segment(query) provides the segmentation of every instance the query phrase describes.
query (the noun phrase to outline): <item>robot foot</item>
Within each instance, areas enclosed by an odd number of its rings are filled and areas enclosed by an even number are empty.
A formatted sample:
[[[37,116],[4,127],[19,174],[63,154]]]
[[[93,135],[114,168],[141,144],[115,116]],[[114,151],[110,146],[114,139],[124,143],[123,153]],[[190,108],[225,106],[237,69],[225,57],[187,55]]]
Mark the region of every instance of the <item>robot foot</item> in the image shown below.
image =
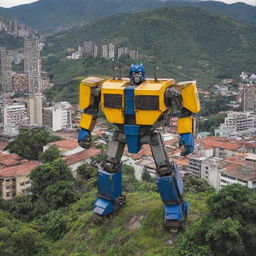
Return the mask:
[[[96,201],[95,200],[93,212],[101,216],[106,216],[113,213],[118,211],[126,202],[125,196],[122,195],[120,196],[114,200],[110,200],[103,198],[99,197]]]
[[[164,218],[165,226],[171,229],[172,230],[176,231],[176,232],[184,227],[186,218],[188,211],[189,206],[188,202],[184,202],[183,204],[165,205],[164,208]]]

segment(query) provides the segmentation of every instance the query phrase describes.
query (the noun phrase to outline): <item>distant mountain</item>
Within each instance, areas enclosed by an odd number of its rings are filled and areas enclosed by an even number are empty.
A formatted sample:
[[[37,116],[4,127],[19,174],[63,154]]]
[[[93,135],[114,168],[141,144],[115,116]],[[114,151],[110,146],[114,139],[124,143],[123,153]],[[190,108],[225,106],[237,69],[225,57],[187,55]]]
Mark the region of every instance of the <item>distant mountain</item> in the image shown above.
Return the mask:
[[[256,25],[256,6],[247,5],[247,4],[240,2],[233,4],[226,4],[221,2],[211,1],[206,1],[208,2],[193,3],[192,6],[197,7],[203,10],[220,15],[227,16],[237,21],[242,22],[248,24]]]
[[[139,0],[141,1],[133,0],[40,0],[40,1],[25,5],[15,7],[8,9],[0,8],[0,14],[4,14],[15,18],[24,23],[41,31],[50,31],[59,27],[63,27],[80,23],[84,23],[108,16],[118,13],[129,12],[134,12],[161,6],[166,5],[167,2],[174,2],[174,0],[163,1],[157,0]],[[197,0],[193,0],[190,2],[194,2]]]
[[[174,5],[193,6],[220,15],[229,16],[235,20],[249,24],[256,25],[256,7],[240,3],[229,5],[219,2],[212,1],[206,2],[199,0],[139,0],[141,1],[133,0],[41,0],[31,4],[19,6],[7,9],[3,8],[0,8],[0,14],[9,16],[18,20],[23,23],[37,29],[42,32],[49,32],[54,30],[57,28],[63,28],[78,24],[91,22],[92,21],[119,13],[125,13],[143,11],[168,5]]]
[[[91,59],[74,61],[64,59],[68,53],[67,50],[71,48],[75,49],[80,45],[82,41],[92,40],[102,44],[112,42],[116,45],[123,46],[127,46],[133,49],[139,49],[141,60],[145,65],[148,76],[153,76],[155,67],[159,65],[161,77],[165,76],[172,77],[178,80],[189,80],[194,79],[199,81],[200,87],[209,86],[223,78],[237,78],[242,71],[255,72],[256,68],[256,60],[254,54],[256,51],[256,28],[243,24],[235,22],[227,18],[213,15],[196,8],[172,7],[167,7],[151,11],[133,14],[121,15],[121,14],[105,18],[101,20],[67,32],[58,33],[47,38],[47,46],[44,52],[44,60],[45,66],[52,75],[55,83],[63,85],[77,76],[88,75],[111,75],[113,62],[100,59]],[[131,60],[128,59],[123,61],[124,71],[126,73]]]

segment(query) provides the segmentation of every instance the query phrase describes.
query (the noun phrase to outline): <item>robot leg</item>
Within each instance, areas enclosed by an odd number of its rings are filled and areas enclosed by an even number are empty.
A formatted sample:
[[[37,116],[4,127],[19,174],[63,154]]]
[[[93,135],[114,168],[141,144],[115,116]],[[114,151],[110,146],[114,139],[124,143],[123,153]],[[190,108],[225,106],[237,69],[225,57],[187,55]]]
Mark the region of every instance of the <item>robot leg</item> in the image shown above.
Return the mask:
[[[189,208],[189,204],[183,201],[183,183],[178,169],[174,161],[170,163],[169,159],[165,150],[164,144],[162,139],[160,133],[156,132],[152,132],[150,139],[150,144],[153,156],[157,169],[157,175],[158,173],[157,182],[158,190],[160,194],[162,200],[164,204],[164,220],[167,226],[173,228],[180,228],[184,222],[186,218]]]
[[[117,210],[125,203],[125,199],[122,193],[122,177],[121,168],[122,170],[121,158],[124,150],[125,142],[125,135],[119,131],[116,131],[113,136],[108,147],[106,159],[102,165],[102,169],[98,171],[98,197],[94,204],[94,212],[102,216],[108,215]]]

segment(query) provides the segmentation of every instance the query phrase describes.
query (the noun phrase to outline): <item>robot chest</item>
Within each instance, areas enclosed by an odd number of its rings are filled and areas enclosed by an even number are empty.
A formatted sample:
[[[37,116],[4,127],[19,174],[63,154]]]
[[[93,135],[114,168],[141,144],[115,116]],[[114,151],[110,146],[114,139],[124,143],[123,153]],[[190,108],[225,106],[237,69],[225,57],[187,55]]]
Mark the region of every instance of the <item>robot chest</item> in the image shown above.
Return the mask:
[[[125,124],[127,115],[133,115],[135,119],[135,123],[138,125],[153,125],[166,110],[166,106],[164,102],[164,93],[162,90],[152,89],[145,90],[145,89],[128,85],[128,86],[120,88],[113,88],[115,89],[107,88],[102,87],[101,99],[101,103],[102,109],[108,121],[112,123],[121,124]]]

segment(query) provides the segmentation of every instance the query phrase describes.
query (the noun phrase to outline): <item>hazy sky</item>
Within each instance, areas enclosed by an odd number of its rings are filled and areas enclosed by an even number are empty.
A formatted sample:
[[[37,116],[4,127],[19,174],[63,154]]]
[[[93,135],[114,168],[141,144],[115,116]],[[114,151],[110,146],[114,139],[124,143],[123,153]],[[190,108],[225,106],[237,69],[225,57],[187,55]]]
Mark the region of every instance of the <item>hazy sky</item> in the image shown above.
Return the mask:
[[[23,4],[35,2],[38,0],[0,0],[0,7],[10,7]]]
[[[23,4],[35,2],[38,0],[0,0],[0,7],[10,7]],[[217,0],[215,1],[219,1],[227,3],[244,2],[248,4],[255,5],[256,5],[256,0]]]

